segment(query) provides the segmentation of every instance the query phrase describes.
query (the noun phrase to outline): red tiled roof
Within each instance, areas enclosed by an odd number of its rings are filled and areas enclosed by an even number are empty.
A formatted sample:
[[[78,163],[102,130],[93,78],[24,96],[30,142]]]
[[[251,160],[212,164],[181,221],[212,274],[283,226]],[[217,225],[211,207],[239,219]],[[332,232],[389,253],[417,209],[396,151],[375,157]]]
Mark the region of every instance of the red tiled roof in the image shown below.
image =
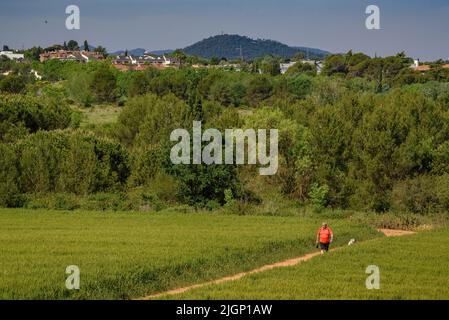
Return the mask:
[[[418,71],[422,72],[431,70],[431,67],[428,65],[421,65],[417,67],[416,66],[415,70]]]
[[[40,54],[40,60],[41,62],[52,59],[67,60],[76,60],[83,61],[87,60],[81,55],[87,56],[89,59],[98,60],[103,59],[102,55],[95,52],[81,51],[75,51],[60,50],[56,51],[53,51],[47,52]]]

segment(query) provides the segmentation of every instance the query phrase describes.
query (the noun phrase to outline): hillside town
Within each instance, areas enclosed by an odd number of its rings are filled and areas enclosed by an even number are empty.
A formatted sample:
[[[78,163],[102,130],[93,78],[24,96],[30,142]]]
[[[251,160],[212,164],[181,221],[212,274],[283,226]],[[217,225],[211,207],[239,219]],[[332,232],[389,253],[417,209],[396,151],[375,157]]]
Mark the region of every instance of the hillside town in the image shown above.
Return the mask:
[[[116,68],[121,71],[137,71],[144,70],[150,67],[158,69],[172,68],[176,68],[180,66],[180,62],[178,59],[164,55],[160,56],[153,55],[149,52],[145,52],[144,55],[136,57],[131,55],[120,55],[116,56],[116,58],[112,60],[112,65]]]
[[[74,61],[78,62],[85,63],[93,61],[104,60],[104,56],[96,52],[92,52],[84,50],[80,51],[60,50],[51,51],[40,54],[40,62],[44,62],[49,60],[70,61]]]

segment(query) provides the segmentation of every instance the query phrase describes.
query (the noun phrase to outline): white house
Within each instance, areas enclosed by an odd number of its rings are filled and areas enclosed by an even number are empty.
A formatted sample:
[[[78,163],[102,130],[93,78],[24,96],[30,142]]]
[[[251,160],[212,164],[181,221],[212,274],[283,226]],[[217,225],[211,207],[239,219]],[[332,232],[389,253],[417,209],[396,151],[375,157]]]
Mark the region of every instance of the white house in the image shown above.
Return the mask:
[[[19,60],[24,59],[24,54],[16,53],[15,53],[12,51],[0,51],[0,56],[4,55],[5,56],[9,58],[11,60]]]
[[[301,63],[306,64],[314,65],[317,69],[317,73],[320,74],[322,70],[323,64],[323,62],[321,61],[310,60],[304,59],[306,60],[300,60]],[[294,61],[292,62],[286,63],[282,63],[280,64],[280,68],[281,74],[285,74],[289,68],[296,64],[296,62]]]
[[[281,63],[280,66],[280,70],[281,74],[285,74],[289,68],[296,64],[296,62],[290,62],[288,63]]]

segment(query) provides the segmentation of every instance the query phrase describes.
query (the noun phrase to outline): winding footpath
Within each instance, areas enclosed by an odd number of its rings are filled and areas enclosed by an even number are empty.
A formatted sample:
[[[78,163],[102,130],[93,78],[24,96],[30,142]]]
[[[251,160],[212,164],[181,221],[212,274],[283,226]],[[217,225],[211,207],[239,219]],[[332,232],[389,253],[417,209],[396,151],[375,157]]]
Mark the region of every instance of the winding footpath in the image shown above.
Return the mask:
[[[229,276],[215,280],[180,288],[174,289],[167,291],[154,294],[139,298],[136,300],[149,300],[157,298],[164,296],[176,295],[193,289],[202,287],[214,284],[218,284],[229,281],[233,281],[238,280],[247,275],[261,272],[276,268],[293,266],[305,261],[309,260],[317,256],[321,255],[320,251],[311,253],[298,257],[271,264],[265,265],[259,268]],[[387,237],[396,237],[410,235],[415,234],[415,232],[409,231],[400,230],[384,229],[378,229],[378,231],[383,233]],[[332,251],[338,250],[345,247],[338,247],[336,248],[329,251]]]

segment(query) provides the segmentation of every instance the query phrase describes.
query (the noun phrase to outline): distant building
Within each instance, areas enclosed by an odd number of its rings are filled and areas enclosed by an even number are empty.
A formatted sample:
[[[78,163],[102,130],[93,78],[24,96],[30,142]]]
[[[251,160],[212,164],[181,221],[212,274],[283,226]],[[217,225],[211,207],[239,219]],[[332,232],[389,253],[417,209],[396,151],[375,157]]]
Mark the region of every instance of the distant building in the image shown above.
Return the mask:
[[[322,61],[318,61],[305,59],[304,60],[300,60],[301,63],[306,64],[310,64],[315,66],[317,70],[317,73],[320,74],[322,70],[323,64],[323,62]],[[289,68],[293,66],[298,62],[294,61],[291,61],[293,62],[285,63],[281,63],[280,66],[280,70],[281,74],[285,74]]]
[[[0,56],[4,55],[5,56],[9,59],[12,60],[23,60],[24,58],[24,54],[12,52],[14,51],[0,51]]]
[[[44,62],[48,60],[73,61],[82,62],[80,63],[85,63],[98,60],[102,60],[104,59],[103,55],[95,52],[85,51],[76,51],[59,50],[47,52],[40,54],[40,62]]]
[[[280,70],[281,74],[285,74],[289,68],[296,64],[298,62],[294,61],[293,62],[283,63],[280,64]]]
[[[238,63],[232,63],[225,61],[221,61],[218,65],[214,65],[202,66],[203,67],[214,69],[232,70],[238,72],[240,72],[242,68],[242,65]],[[200,65],[196,64],[197,68],[202,65]]]
[[[429,71],[431,70],[431,66],[429,65],[419,65],[421,66],[416,66],[418,67],[414,68],[415,71],[424,72]]]
[[[420,72],[426,72],[432,70],[432,66],[427,64],[420,64],[420,60],[419,59],[415,59],[413,63],[410,67],[414,70]],[[445,64],[441,66],[441,67],[445,69],[449,69],[449,64]]]
[[[144,70],[150,67],[158,69],[162,69],[170,67],[178,67],[180,62],[176,59],[171,57],[167,57],[164,55],[161,57],[154,56],[146,52],[143,56],[135,57],[128,55],[120,55],[115,58],[112,62],[114,67],[121,71],[139,71]]]
[[[425,72],[431,70],[431,67],[428,65],[421,65],[419,59],[414,59],[414,61],[412,65],[411,66],[412,69],[419,72]]]

